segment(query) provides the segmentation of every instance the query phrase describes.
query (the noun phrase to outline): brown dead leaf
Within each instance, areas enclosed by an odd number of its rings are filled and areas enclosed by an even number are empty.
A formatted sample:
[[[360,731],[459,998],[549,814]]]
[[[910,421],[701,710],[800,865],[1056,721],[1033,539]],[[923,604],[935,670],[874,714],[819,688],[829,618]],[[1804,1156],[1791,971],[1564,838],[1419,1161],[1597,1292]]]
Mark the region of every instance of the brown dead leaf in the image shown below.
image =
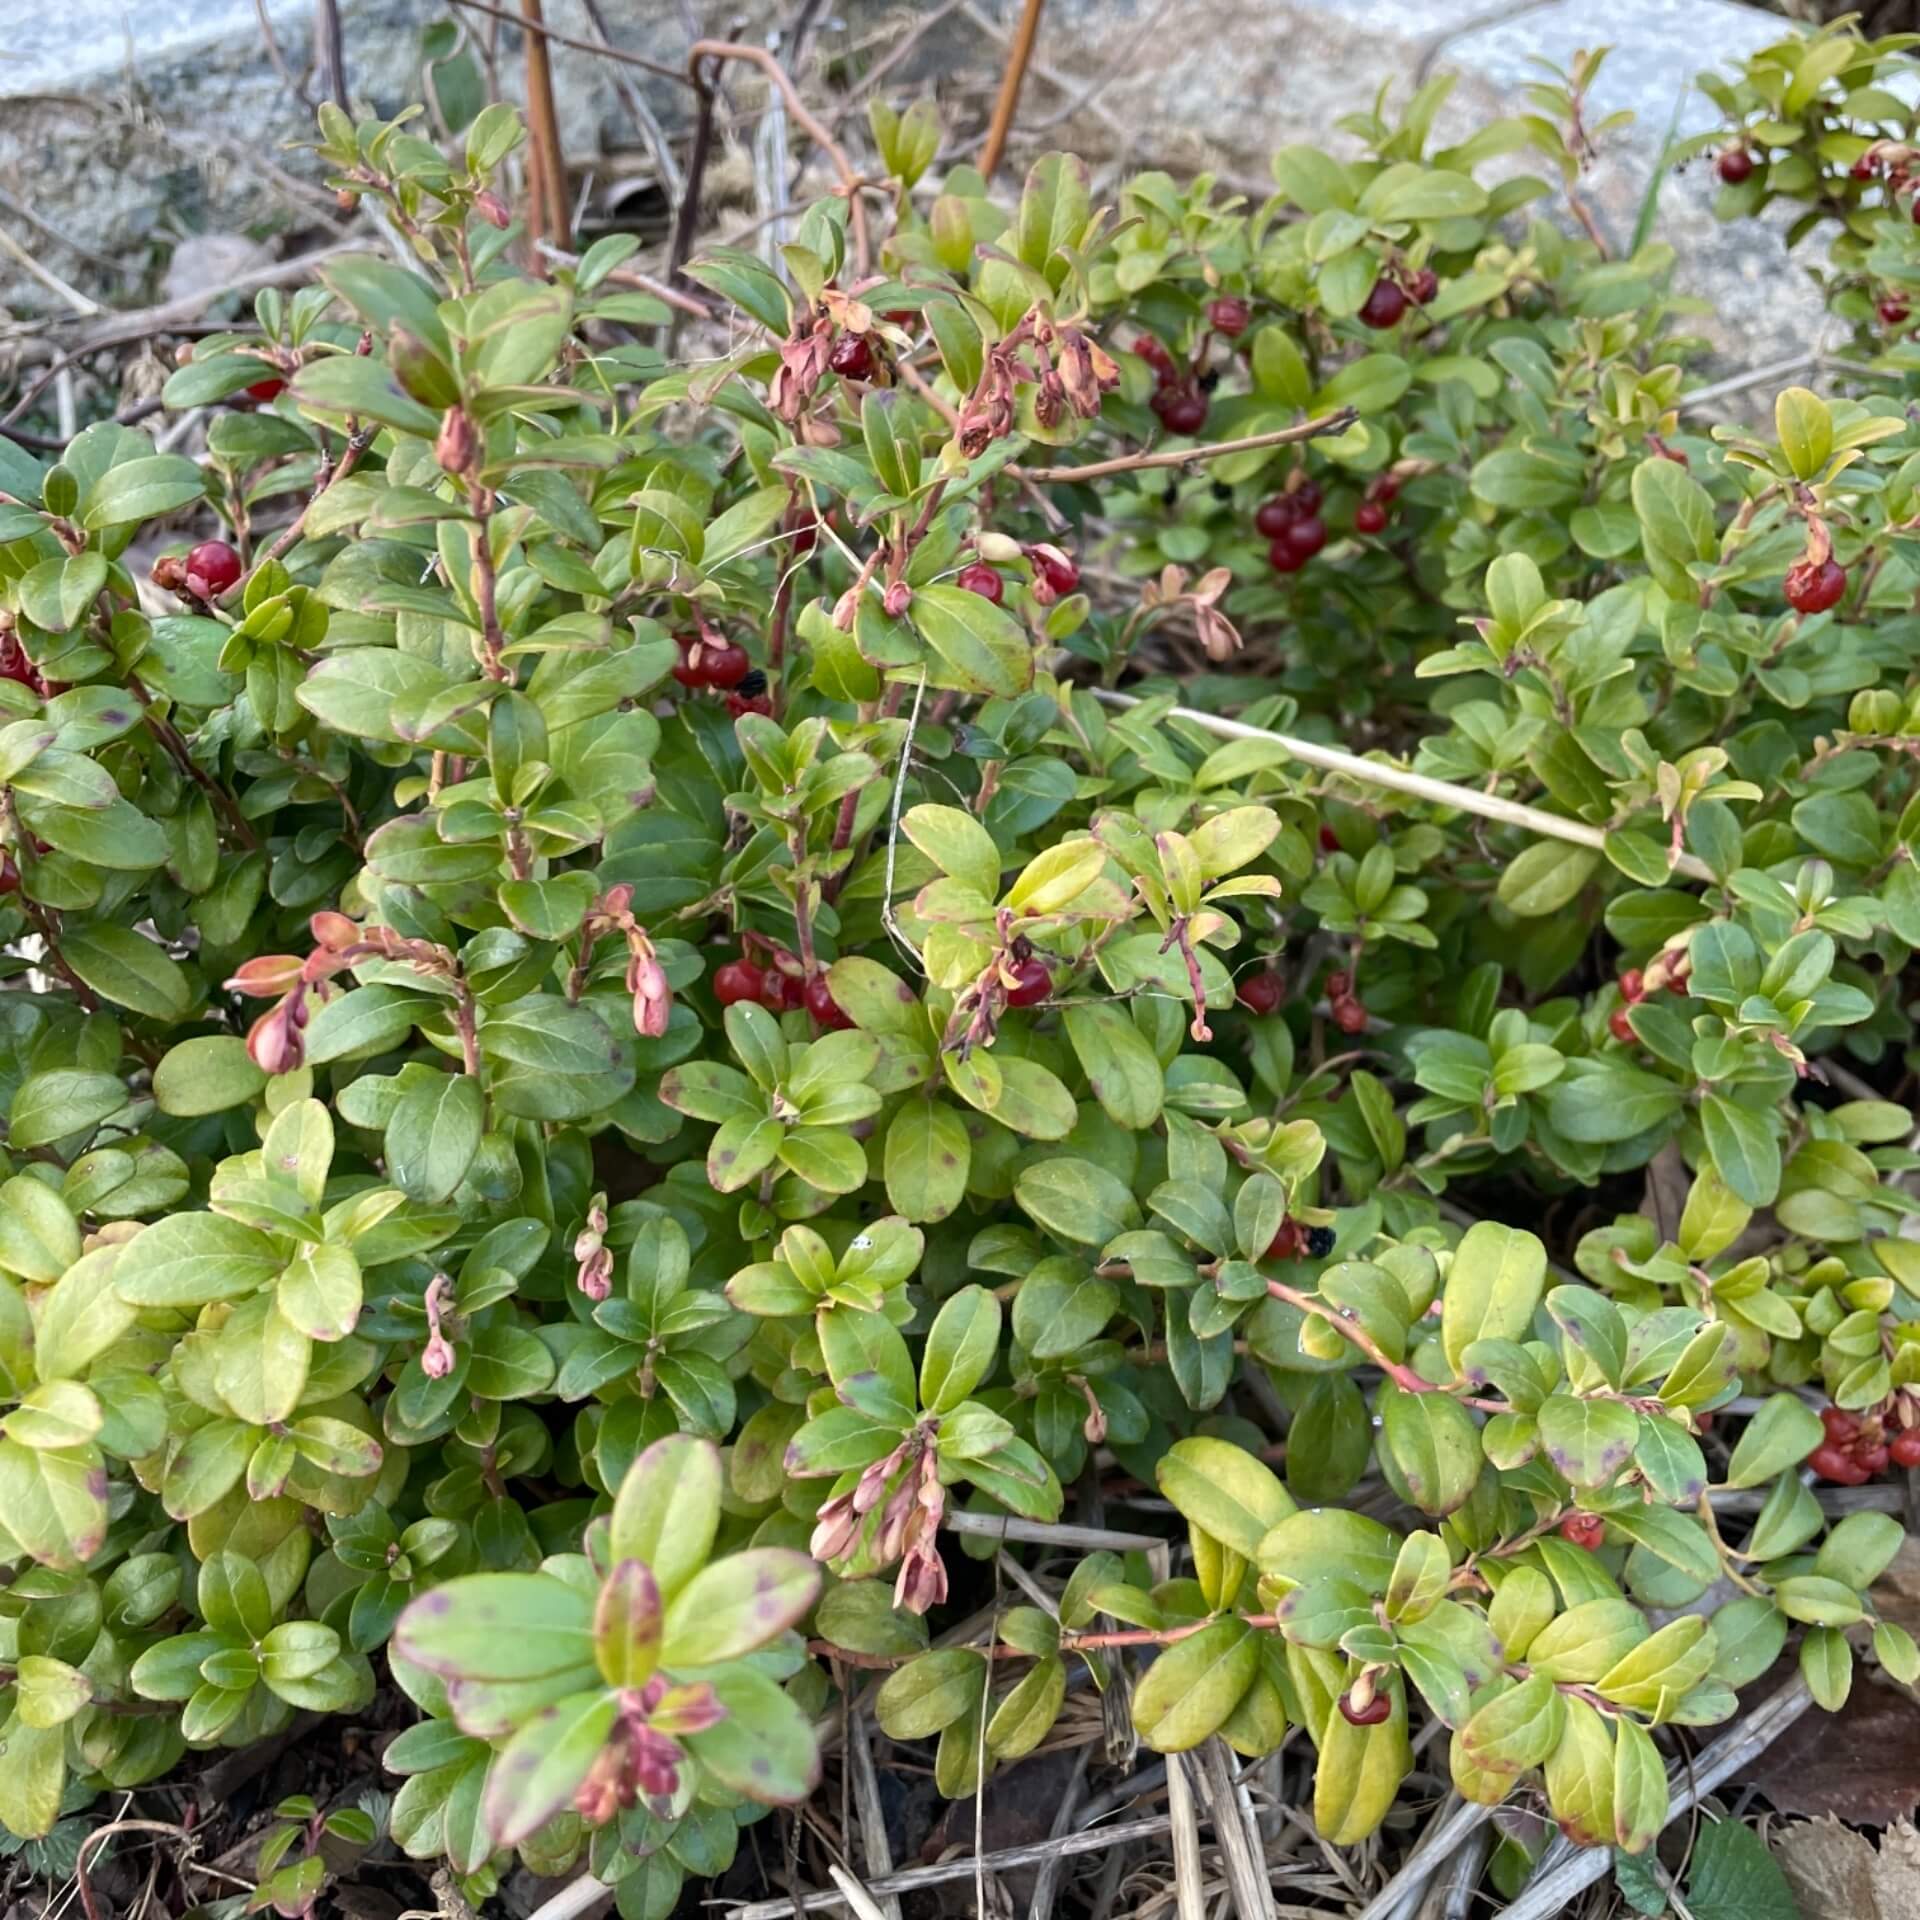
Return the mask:
[[[1865,1836],[1831,1817],[1777,1828],[1771,1846],[1805,1920],[1920,1920],[1920,1834],[1905,1821],[1885,1831],[1878,1848]]]
[[[1837,1817],[1860,1825],[1887,1826],[1911,1818],[1920,1803],[1920,1706],[1899,1690],[1872,1681],[1859,1675],[1844,1707],[1836,1714],[1817,1713],[1805,1716],[1755,1762],[1749,1778],[1782,1813]]]

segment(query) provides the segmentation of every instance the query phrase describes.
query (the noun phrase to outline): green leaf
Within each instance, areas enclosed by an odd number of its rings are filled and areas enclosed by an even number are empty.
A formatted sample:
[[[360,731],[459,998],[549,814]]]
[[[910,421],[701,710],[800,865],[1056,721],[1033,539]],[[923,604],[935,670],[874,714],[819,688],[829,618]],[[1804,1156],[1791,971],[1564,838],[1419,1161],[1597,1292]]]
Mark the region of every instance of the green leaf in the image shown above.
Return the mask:
[[[1461,1372],[1465,1348],[1479,1338],[1524,1339],[1545,1289],[1546,1249],[1534,1234],[1483,1220],[1470,1227],[1455,1250],[1442,1295],[1441,1344],[1457,1378]]]
[[[718,1526],[722,1494],[722,1472],[718,1450],[708,1442],[680,1433],[653,1443],[633,1462],[617,1494],[609,1534],[609,1552],[613,1560],[640,1559],[652,1569],[664,1601],[670,1601],[707,1560]]]
[[[451,1072],[432,1075],[403,1094],[388,1123],[385,1139],[388,1177],[413,1199],[432,1204],[451,1198],[464,1179],[479,1148],[485,1124],[485,1101],[477,1081],[464,1073]]]
[[[195,463],[179,455],[152,455],[124,461],[108,468],[83,496],[80,511],[81,524],[90,530],[128,525],[169,514],[205,497],[206,477]]]
[[[920,1402],[929,1413],[944,1414],[968,1399],[997,1363],[1002,1316],[1001,1303],[993,1292],[977,1284],[963,1287],[944,1301],[927,1334],[919,1372]]]
[[[882,1685],[875,1701],[875,1717],[890,1739],[902,1741],[926,1739],[946,1729],[977,1705],[987,1681],[986,1663],[978,1651],[957,1646],[924,1654],[896,1670]]]
[[[1823,400],[1802,386],[1785,388],[1775,400],[1775,425],[1781,448],[1796,479],[1806,482],[1814,478],[1825,465],[1832,452],[1833,428],[1831,411]]]
[[[1707,1823],[1695,1843],[1686,1893],[1687,1908],[1696,1920],[1800,1920],[1800,1911],[1783,1874],[1759,1834],[1739,1821],[1726,1819]]]
[[[716,1674],[710,1683],[727,1717],[708,1731],[688,1736],[685,1744],[719,1784],[756,1803],[781,1805],[802,1803],[814,1792],[820,1778],[820,1757],[812,1722],[797,1702],[764,1674],[742,1664]]]
[[[1175,1441],[1155,1466],[1155,1477],[1162,1493],[1194,1525],[1250,1562],[1259,1556],[1263,1539],[1298,1509],[1271,1470],[1244,1449],[1222,1439],[1196,1436]]]
[[[208,1035],[177,1042],[162,1058],[154,1071],[151,1088],[160,1111],[174,1117],[193,1118],[224,1111],[254,1100],[267,1083],[267,1077],[252,1061],[240,1036]]]
[[[103,998],[134,1012],[170,1023],[184,1017],[195,998],[185,971],[156,944],[130,929],[104,923],[71,926],[62,933],[61,952],[71,969]]]
[[[545,1708],[528,1720],[499,1753],[488,1776],[485,1803],[487,1825],[496,1845],[513,1846],[540,1828],[571,1801],[607,1741],[619,1709],[619,1697],[608,1689],[574,1694]]]
[[[1816,1412],[1795,1394],[1782,1392],[1770,1396],[1742,1433],[1729,1460],[1725,1486],[1736,1489],[1756,1486],[1804,1460],[1824,1439],[1824,1429]]]
[[[1751,1207],[1769,1206],[1778,1195],[1781,1176],[1781,1154],[1770,1117],[1715,1091],[1708,1091],[1702,1103],[1701,1116],[1709,1152],[1719,1176],[1736,1197]]]
[[[1260,1669],[1260,1642],[1257,1634],[1238,1619],[1222,1619],[1162,1650],[1134,1688],[1132,1707],[1134,1723],[1143,1741],[1156,1751],[1175,1754],[1197,1746],[1224,1725]]]
[[[469,1575],[435,1588],[411,1603],[395,1626],[392,1645],[404,1658],[450,1679],[514,1682],[579,1672],[591,1674],[593,1666],[592,1601],[573,1586],[546,1573],[499,1572]]]
[[[1033,679],[1033,649],[1024,630],[1009,614],[982,595],[953,586],[935,583],[914,593],[908,618],[938,658],[929,684],[1011,699],[1026,691]]]
[[[242,1298],[273,1281],[285,1262],[267,1235],[236,1221],[211,1214],[182,1213],[147,1226],[138,1237],[138,1250],[115,1275],[122,1298],[139,1307],[196,1307],[216,1301]]]
[[[1557,1470],[1576,1488],[1589,1489],[1609,1485],[1630,1460],[1639,1438],[1639,1420],[1633,1409],[1618,1400],[1578,1398],[1566,1393],[1554,1393],[1542,1404],[1537,1415],[1541,1441]]]
[[[729,1556],[697,1572],[667,1608],[660,1659],[669,1668],[715,1664],[737,1658],[763,1646],[804,1617],[818,1596],[821,1575],[808,1557],[782,1548],[762,1547]]]

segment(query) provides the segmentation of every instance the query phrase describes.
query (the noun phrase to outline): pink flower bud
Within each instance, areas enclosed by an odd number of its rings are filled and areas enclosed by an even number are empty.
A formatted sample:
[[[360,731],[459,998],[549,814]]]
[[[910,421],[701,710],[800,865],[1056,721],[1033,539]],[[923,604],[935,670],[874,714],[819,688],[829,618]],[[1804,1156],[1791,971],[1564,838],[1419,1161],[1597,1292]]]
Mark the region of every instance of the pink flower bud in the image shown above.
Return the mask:
[[[504,230],[510,225],[510,213],[504,203],[491,190],[481,190],[474,198],[474,211],[498,230]]]

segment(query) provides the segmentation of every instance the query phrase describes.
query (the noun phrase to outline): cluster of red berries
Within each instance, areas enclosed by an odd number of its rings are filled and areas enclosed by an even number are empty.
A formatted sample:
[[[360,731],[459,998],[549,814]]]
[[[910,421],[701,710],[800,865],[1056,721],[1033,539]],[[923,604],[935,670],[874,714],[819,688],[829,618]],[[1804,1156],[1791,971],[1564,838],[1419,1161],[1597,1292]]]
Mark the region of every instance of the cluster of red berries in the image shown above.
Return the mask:
[[[1256,511],[1253,522],[1257,531],[1269,541],[1268,556],[1270,565],[1278,572],[1291,574],[1298,571],[1327,544],[1328,532],[1319,512],[1324,498],[1320,487],[1310,480],[1265,500]]]
[[[1352,989],[1351,975],[1346,970],[1335,970],[1327,975],[1326,990],[1332,1018],[1343,1033],[1357,1035],[1365,1031],[1368,1017],[1364,1006]]]
[[[1200,375],[1180,367],[1158,337],[1143,333],[1134,349],[1155,371],[1156,387],[1149,404],[1168,432],[1186,436],[1196,434],[1204,426],[1209,408],[1208,391]]]
[[[1904,1424],[1920,1411],[1912,1400],[1898,1395],[1875,1413],[1860,1415],[1830,1405],[1820,1410],[1825,1439],[1807,1456],[1807,1463],[1824,1480],[1847,1486],[1861,1486],[1891,1465],[1906,1469],[1920,1466],[1920,1425]]]
[[[1410,305],[1427,306],[1440,290],[1438,276],[1431,267],[1423,267],[1401,278],[1400,270],[1391,270],[1376,279],[1357,315],[1363,324],[1374,330],[1388,330],[1400,323]]]
[[[1306,1227],[1290,1218],[1284,1219],[1262,1258],[1269,1260],[1288,1260],[1302,1258],[1324,1259],[1332,1252],[1336,1235],[1331,1227],[1322,1226]]]
[[[674,680],[690,690],[708,689],[723,694],[728,713],[736,719],[748,712],[771,716],[772,706],[765,675],[753,667],[745,649],[733,641],[696,631],[675,635],[681,657],[672,670]]]
[[[1276,1012],[1285,999],[1285,977],[1270,967],[1248,975],[1237,985],[1237,998],[1240,1005],[1255,1015],[1267,1015]]]
[[[804,979],[798,971],[785,971],[777,965],[761,966],[745,956],[723,963],[712,976],[715,996],[723,1006],[746,1002],[756,1004],[775,1013],[805,1009],[820,1028],[830,1031],[851,1028],[854,1024],[834,1000],[824,974]]]
[[[1755,168],[1755,160],[1750,150],[1744,146],[1734,146],[1721,151],[1716,162],[1716,169],[1721,180],[1728,185],[1738,185],[1750,178]]]
[[[1618,983],[1624,1004],[1613,1012],[1609,1019],[1610,1030],[1615,1038],[1625,1044],[1635,1044],[1638,1038],[1628,1018],[1628,1008],[1646,999],[1654,987],[1650,987],[1642,969],[1630,968],[1621,974]],[[1654,985],[1678,993],[1684,993],[1690,973],[1690,956],[1682,952],[1664,965],[1661,978]]]
[[[1828,611],[1840,601],[1847,588],[1847,573],[1830,555],[1817,562],[1805,556],[1788,569],[1783,582],[1783,594],[1789,605],[1804,616]]]
[[[1598,1551],[1604,1540],[1605,1523],[1601,1515],[1580,1511],[1567,1513],[1559,1524],[1558,1531],[1561,1537],[1572,1544],[1590,1552]]]
[[[1390,471],[1375,477],[1368,485],[1365,496],[1354,512],[1354,527],[1357,534],[1376,535],[1384,531],[1389,521],[1389,506],[1398,495],[1402,483],[1399,477]]]

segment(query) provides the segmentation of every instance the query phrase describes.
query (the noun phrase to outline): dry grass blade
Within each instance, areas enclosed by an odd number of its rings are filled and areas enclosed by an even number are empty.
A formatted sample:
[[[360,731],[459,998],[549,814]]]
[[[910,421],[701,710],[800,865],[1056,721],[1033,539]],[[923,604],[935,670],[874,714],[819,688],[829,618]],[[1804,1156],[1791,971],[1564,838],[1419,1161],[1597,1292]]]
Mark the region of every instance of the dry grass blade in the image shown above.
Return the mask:
[[[872,1753],[872,1730],[864,1717],[853,1728],[848,1742],[851,1783],[866,1869],[870,1877],[884,1877],[892,1871],[893,1862],[880,1800],[877,1774]],[[902,1920],[899,1899],[889,1895],[879,1904],[862,1892],[881,1920]]]
[[[1222,1856],[1222,1863],[1241,1920],[1273,1920],[1273,1896],[1258,1832],[1238,1790],[1226,1746],[1216,1734],[1205,1742],[1197,1755],[1199,1786],[1206,1801]]]
[[[1206,1920],[1206,1899],[1197,1808],[1186,1756],[1177,1752],[1168,1757],[1167,1786],[1178,1920]]]

